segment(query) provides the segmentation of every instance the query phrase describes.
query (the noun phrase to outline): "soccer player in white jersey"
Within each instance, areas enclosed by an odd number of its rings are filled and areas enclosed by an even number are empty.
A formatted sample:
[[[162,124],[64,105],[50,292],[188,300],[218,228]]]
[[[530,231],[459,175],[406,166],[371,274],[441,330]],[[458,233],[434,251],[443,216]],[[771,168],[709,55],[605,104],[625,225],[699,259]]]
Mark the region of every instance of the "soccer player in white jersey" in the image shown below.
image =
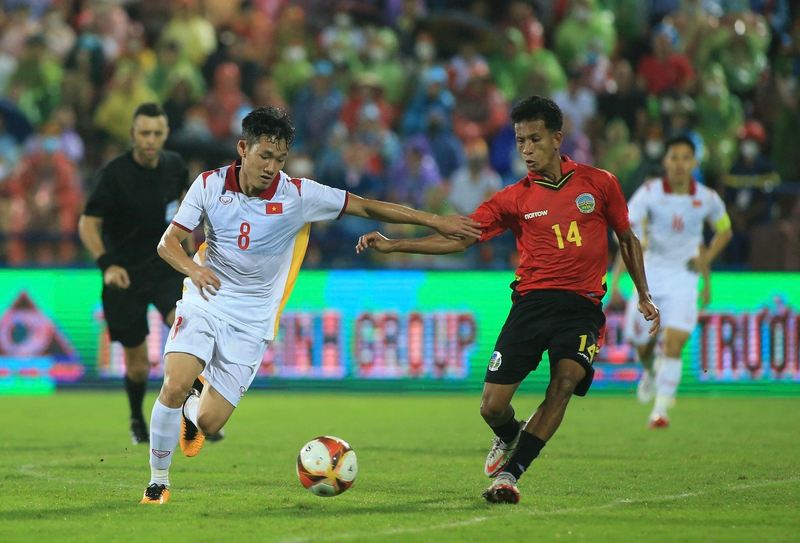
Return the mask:
[[[652,298],[661,311],[661,328],[663,332],[662,352],[655,358],[656,339],[646,334],[649,326],[636,310],[636,296],[630,297],[626,309],[625,336],[636,348],[643,370],[637,389],[637,396],[642,403],[649,403],[655,394],[655,402],[648,421],[649,428],[666,428],[669,424],[667,410],[673,402],[682,374],[682,351],[698,321],[698,285],[700,273],[704,276],[703,304],[710,300],[710,264],[732,238],[731,223],[722,200],[715,191],[696,182],[690,174],[698,165],[693,142],[688,137],[677,137],[668,141],[663,163],[666,173],[664,178],[649,181],[637,190],[628,204],[631,225],[639,238],[644,240],[644,263]],[[618,257],[612,277],[612,299],[617,295],[617,280],[624,266]],[[708,224],[715,233],[707,248],[703,239],[704,224]]]
[[[242,138],[236,147],[240,156],[232,165],[201,174],[191,186],[179,210],[157,248],[162,258],[187,277],[165,348],[165,373],[163,386],[151,413],[151,479],[141,503],[164,504],[169,498],[169,467],[178,442],[186,456],[196,456],[203,443],[203,436],[216,433],[225,424],[254,379],[268,344],[277,334],[279,316],[293,288],[308,243],[310,223],[350,215],[386,222],[425,225],[452,239],[480,236],[479,224],[463,216],[441,217],[395,204],[370,200],[305,179],[293,179],[282,171],[294,136],[294,127],[286,113],[271,107],[253,110],[242,122]],[[204,219],[206,240],[192,261],[179,245]],[[190,387],[201,372],[206,384],[200,396]]]

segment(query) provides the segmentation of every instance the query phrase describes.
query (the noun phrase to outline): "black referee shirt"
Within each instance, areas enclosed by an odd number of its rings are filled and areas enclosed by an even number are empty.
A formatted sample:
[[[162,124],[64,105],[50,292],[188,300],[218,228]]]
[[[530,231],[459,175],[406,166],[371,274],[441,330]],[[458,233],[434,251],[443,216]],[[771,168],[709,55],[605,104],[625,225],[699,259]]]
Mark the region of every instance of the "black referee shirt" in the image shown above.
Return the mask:
[[[169,151],[161,151],[156,169],[143,168],[133,159],[133,149],[107,163],[98,172],[95,187],[88,200],[84,215],[103,218],[102,233],[103,243],[114,264],[122,266],[129,271],[154,272],[163,270],[168,265],[157,255],[157,246],[161,237],[177,211],[180,198],[190,185],[187,166],[179,154]]]

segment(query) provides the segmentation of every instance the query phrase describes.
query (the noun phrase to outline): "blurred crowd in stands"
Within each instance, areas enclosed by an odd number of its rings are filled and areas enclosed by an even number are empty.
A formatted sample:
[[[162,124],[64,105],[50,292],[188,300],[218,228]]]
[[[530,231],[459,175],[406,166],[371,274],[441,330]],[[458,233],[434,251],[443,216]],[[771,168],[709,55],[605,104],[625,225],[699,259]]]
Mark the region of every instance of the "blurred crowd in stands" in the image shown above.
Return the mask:
[[[788,0],[127,0],[3,0],[0,27],[0,260],[10,265],[91,263],[77,239],[76,225],[98,166],[128,148],[132,113],[141,102],[156,101],[164,105],[171,129],[167,147],[183,154],[192,175],[233,161],[242,117],[255,107],[274,105],[289,109],[298,131],[286,172],[371,197],[386,199],[438,213],[471,213],[481,201],[525,175],[508,117],[511,105],[532,93],[552,97],[565,112],[563,155],[614,172],[628,198],[644,181],[660,175],[665,138],[685,133],[697,144],[700,163],[695,179],[716,189],[727,203],[736,235],[720,263],[729,269],[800,270],[800,6]],[[443,269],[510,269],[516,264],[515,244],[509,234],[462,254],[445,257],[354,255],[356,236],[379,226],[348,217],[314,226],[306,267],[415,267]],[[387,235],[420,235],[419,229],[382,226]]]

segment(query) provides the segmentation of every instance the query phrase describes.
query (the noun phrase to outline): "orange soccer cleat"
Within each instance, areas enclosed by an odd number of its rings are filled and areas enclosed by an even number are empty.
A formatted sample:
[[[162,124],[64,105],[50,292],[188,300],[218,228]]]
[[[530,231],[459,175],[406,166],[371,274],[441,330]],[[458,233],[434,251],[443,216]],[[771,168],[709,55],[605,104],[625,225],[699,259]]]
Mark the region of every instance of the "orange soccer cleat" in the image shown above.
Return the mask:
[[[139,503],[144,504],[164,504],[168,501],[170,493],[169,489],[166,485],[153,483],[146,488],[142,499]]]
[[[648,424],[648,429],[657,429],[664,428],[664,429],[669,427],[669,420],[666,416],[656,415],[649,419]]]

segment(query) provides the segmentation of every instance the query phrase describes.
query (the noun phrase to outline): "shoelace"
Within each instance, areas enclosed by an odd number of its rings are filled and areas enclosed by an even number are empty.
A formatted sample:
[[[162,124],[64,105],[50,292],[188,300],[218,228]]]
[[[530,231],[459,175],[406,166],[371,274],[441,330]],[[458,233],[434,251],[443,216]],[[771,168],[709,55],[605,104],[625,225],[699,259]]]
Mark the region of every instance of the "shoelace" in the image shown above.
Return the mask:
[[[163,490],[165,489],[165,485],[154,484],[152,484],[146,489],[145,494],[149,499],[154,500],[159,499]]]

